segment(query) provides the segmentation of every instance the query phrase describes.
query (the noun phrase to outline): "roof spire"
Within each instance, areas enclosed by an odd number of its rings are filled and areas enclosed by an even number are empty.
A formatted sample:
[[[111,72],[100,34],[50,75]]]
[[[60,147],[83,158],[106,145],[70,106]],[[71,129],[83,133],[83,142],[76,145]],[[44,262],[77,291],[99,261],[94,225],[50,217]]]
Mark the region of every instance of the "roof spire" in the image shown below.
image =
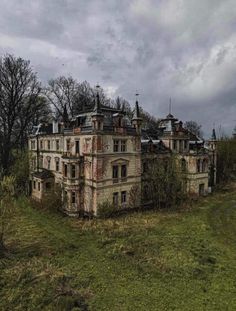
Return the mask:
[[[100,107],[101,109],[100,104],[100,98],[99,93],[100,87],[98,83],[96,86],[96,91],[95,102],[95,106],[94,111],[98,113],[100,112]]]
[[[216,140],[216,132],[214,127],[215,127],[214,125],[212,132],[211,140],[212,138],[212,140]]]
[[[171,98],[170,96],[169,103],[169,114],[171,114],[172,107]]]
[[[140,110],[138,102],[138,98],[139,94],[137,93],[135,94],[136,98],[135,107],[134,115],[133,119],[139,119],[140,117]]]
[[[167,116],[166,115],[166,119],[174,119],[174,116],[172,114],[172,100],[170,96],[169,101],[169,112]]]

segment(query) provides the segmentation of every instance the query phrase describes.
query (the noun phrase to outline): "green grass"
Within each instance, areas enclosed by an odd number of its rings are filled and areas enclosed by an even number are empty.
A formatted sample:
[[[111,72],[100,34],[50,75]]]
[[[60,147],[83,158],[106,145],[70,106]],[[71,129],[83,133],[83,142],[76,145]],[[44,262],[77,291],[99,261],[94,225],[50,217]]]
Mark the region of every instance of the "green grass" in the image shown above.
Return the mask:
[[[83,221],[76,219],[70,219],[59,214],[32,208],[26,198],[18,201],[16,214],[13,220],[13,225],[7,241],[9,252],[8,256],[0,259],[0,310],[148,310],[236,310],[236,193],[231,190],[202,199],[191,211],[172,212],[174,211],[136,213],[109,220],[97,220]]]

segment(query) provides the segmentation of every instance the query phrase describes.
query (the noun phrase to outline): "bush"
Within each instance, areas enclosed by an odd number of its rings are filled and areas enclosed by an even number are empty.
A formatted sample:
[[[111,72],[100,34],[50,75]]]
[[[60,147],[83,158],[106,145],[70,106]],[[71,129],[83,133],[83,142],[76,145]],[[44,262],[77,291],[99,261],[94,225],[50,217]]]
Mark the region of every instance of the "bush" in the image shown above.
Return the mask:
[[[62,193],[61,188],[59,185],[55,185],[52,189],[48,190],[44,195],[41,203],[42,207],[48,210],[50,210],[57,211],[62,209],[62,204],[63,206],[62,199]]]
[[[108,218],[112,216],[114,214],[115,210],[113,203],[112,205],[107,199],[105,202],[101,203],[98,204],[98,211],[97,216],[100,218]]]

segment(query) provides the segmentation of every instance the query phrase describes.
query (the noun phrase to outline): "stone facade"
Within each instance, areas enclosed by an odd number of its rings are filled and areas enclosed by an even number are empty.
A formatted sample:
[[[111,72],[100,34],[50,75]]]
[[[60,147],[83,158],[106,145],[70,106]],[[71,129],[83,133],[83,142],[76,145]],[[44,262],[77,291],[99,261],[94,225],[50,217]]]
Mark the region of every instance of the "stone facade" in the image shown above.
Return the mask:
[[[214,139],[206,149],[203,141],[190,133],[182,127],[182,123],[170,115],[161,121],[157,139],[150,137],[141,127],[142,121],[140,117],[138,103],[136,102],[135,115],[130,123],[123,111],[107,107],[101,106],[98,93],[94,109],[81,114],[68,124],[59,124],[55,122],[49,125],[39,125],[29,138],[29,148],[31,152],[31,179],[32,197],[37,200],[43,200],[44,194],[56,184],[61,187],[64,212],[70,215],[76,215],[83,213],[97,215],[98,209],[103,203],[107,201],[117,208],[139,207],[141,203],[141,197],[142,173],[147,162],[154,157],[168,157],[171,153],[175,153],[180,162],[186,166],[188,192],[197,195],[206,194],[208,190],[209,174],[209,165],[216,162]]]

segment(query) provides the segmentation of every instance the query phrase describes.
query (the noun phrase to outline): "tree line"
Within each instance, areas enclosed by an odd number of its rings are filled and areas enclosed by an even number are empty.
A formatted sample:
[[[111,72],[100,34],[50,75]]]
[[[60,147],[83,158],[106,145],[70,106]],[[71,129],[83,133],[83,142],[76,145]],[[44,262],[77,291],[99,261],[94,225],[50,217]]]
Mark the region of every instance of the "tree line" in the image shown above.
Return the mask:
[[[49,80],[46,86],[39,81],[37,74],[32,68],[29,61],[8,54],[0,58],[0,170],[8,174],[11,166],[14,162],[18,152],[24,150],[27,144],[27,138],[33,127],[41,122],[48,122],[55,118],[65,122],[87,109],[93,107],[94,102],[95,90],[87,81],[79,82],[71,76],[68,77],[62,76]],[[113,107],[124,110],[128,117],[132,118],[133,111],[128,101],[120,97],[113,99],[108,98],[102,88],[100,88],[100,97],[103,105]],[[152,125],[157,124],[157,120],[151,116],[142,109],[142,115],[146,123]]]

